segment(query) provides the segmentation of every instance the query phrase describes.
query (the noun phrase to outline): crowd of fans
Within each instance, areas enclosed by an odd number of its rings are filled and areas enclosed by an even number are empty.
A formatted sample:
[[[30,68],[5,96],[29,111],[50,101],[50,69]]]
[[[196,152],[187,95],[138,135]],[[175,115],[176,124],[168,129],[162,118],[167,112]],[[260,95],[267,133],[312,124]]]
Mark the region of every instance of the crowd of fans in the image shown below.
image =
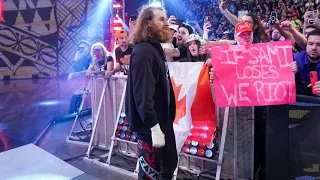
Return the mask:
[[[153,31],[158,33],[156,41],[147,43],[161,44],[163,51],[160,53],[165,56],[167,62],[205,62],[210,69],[210,79],[214,80],[214,69],[211,58],[211,46],[238,45],[246,45],[269,42],[274,42],[284,40],[291,40],[293,49],[294,61],[291,68],[295,76],[297,94],[315,95],[320,96],[320,23],[319,0],[314,1],[308,0],[301,1],[295,0],[287,2],[272,0],[267,0],[263,1],[257,0],[248,5],[247,2],[239,0],[232,0],[227,3],[218,3],[217,0],[203,1],[184,0],[185,4],[178,5],[166,4],[168,18],[167,22],[164,17],[152,21],[151,27],[157,27],[159,23],[164,27]],[[148,33],[151,33],[150,27],[145,25],[142,20],[130,20],[130,34],[123,30],[118,30],[114,35],[117,45],[114,51],[114,56],[100,43],[96,43],[91,46],[87,41],[81,41],[78,45],[78,50],[72,62],[73,66],[74,72],[69,75],[68,80],[80,79],[95,74],[109,76],[120,72],[126,75],[131,72],[130,69],[133,59],[131,55],[134,51],[137,44],[142,42],[136,40],[143,36],[148,39],[143,41],[152,40]],[[245,13],[241,19],[237,17],[238,10],[244,10],[251,6],[252,12]],[[272,10],[278,20],[272,23],[268,20]],[[184,20],[184,24],[180,22],[180,19]],[[169,26],[170,32],[167,31]],[[271,28],[272,32],[268,33]]]
[[[289,20],[298,31],[302,32],[304,16],[305,12],[320,9],[320,0],[313,1],[315,0],[253,0],[253,2],[246,0],[228,0],[228,11],[238,17],[238,11],[246,11],[255,13],[261,20],[268,35],[274,28],[269,24],[269,20],[271,12],[276,12],[279,22]],[[204,19],[206,15],[212,17],[211,22],[212,27],[209,36],[209,40],[226,39],[224,38],[233,39],[232,35],[234,31],[234,27],[221,12],[221,9],[219,8],[220,0],[182,0],[173,2],[168,0],[164,1],[169,15],[174,15],[178,18],[183,20],[195,28],[195,29],[202,28],[204,24]]]
[[[190,62],[200,61],[210,63],[211,59],[210,46],[215,45],[215,46],[272,42],[286,40],[291,40],[294,52],[292,53],[305,53],[309,46],[309,50],[302,58],[310,57],[315,55],[313,64],[318,64],[318,50],[320,58],[320,44],[320,39],[315,39],[312,43],[317,45],[310,45],[308,34],[315,30],[319,31],[320,23],[320,12],[317,10],[320,5],[319,0],[313,1],[309,0],[299,1],[295,0],[291,1],[277,0],[256,0],[252,1],[236,0],[231,0],[219,3],[218,0],[202,0],[198,1],[190,0],[183,0],[179,1],[169,1],[165,4],[168,17],[168,23],[172,39],[161,44],[165,53],[167,61]],[[115,39],[118,45],[115,51],[115,57],[112,57],[111,53],[107,52],[102,44],[97,44],[91,48],[91,53],[92,63],[97,65],[92,65],[86,70],[88,63],[86,61],[86,67],[82,68],[76,73],[81,58],[76,55],[74,62],[75,66],[75,72],[69,76],[69,80],[82,75],[90,75],[99,71],[105,71],[105,75],[109,76],[120,71],[127,72],[131,54],[134,44],[129,41],[128,35],[125,30],[119,30],[115,35]],[[246,22],[241,26],[251,26],[246,31],[237,33],[235,29],[240,22]],[[134,30],[138,22],[130,20],[130,29]],[[248,8],[252,10],[244,13],[242,18],[237,17],[240,11],[244,11]],[[80,47],[80,43],[78,54],[84,54],[84,48]],[[131,37],[135,37],[134,31],[130,31]],[[318,37],[318,31],[312,35]],[[270,22],[271,17],[275,17],[274,21]],[[312,71],[320,69],[320,65]],[[115,66],[113,64],[113,59],[116,59]],[[319,82],[319,94],[320,92],[320,80]],[[87,55],[82,56],[87,58]]]

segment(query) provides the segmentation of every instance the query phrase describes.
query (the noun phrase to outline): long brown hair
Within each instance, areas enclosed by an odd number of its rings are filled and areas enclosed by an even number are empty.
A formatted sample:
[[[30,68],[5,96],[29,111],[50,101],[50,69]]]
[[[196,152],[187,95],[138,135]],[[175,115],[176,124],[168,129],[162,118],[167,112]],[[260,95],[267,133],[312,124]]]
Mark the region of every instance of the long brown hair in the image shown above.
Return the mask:
[[[270,40],[270,39],[266,33],[262,23],[260,19],[256,14],[252,13],[248,13],[247,15],[246,13],[246,16],[250,16],[253,20],[254,36],[256,36],[258,38],[259,42],[269,42]]]
[[[151,38],[152,31],[149,27],[149,22],[153,20],[154,16],[153,11],[157,10],[166,11],[161,7],[155,7],[148,5],[143,5],[140,9],[136,24],[134,26],[131,32],[129,37],[129,41],[131,44],[135,44],[139,42],[146,41],[150,36]]]

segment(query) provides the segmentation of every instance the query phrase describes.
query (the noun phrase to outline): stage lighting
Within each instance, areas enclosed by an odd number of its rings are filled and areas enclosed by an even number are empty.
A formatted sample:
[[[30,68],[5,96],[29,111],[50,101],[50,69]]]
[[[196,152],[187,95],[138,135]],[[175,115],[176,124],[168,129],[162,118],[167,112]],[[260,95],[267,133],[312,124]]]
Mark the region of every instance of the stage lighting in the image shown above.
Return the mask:
[[[214,145],[214,143],[212,143],[208,146],[206,147],[209,149],[213,149]]]
[[[123,126],[122,129],[122,131],[125,131],[123,132],[127,131],[127,126]]]
[[[161,3],[159,1],[155,1],[151,3],[150,6],[155,7],[162,7]]]
[[[205,143],[201,137],[202,133],[207,134],[203,132],[204,128],[203,130],[202,128],[202,132],[196,131],[193,134],[193,136],[189,136],[185,142],[183,147],[182,150],[183,153],[190,154],[192,155],[211,159],[215,157],[215,152],[216,148],[214,144],[215,140],[215,139],[209,144]]]
[[[191,147],[190,149],[190,153],[193,155],[195,155],[197,152],[197,148],[195,147]]]
[[[185,142],[185,145],[190,145],[191,144],[191,140],[189,139],[188,138]]]
[[[120,137],[120,131],[116,131],[116,132],[115,136],[118,137]]]
[[[113,9],[121,9],[122,8],[121,4],[115,3],[113,5]]]
[[[182,150],[183,150],[184,153],[189,153],[189,149],[190,150],[188,146],[184,146]]]
[[[122,27],[114,27],[113,30],[115,31],[122,30]]]
[[[129,127],[129,123],[130,122],[126,121],[126,115],[123,111],[120,115],[119,122],[118,120],[117,130],[115,135],[116,137],[130,141],[136,142],[137,141],[137,137],[135,132],[131,132],[130,128]]]
[[[131,135],[129,134],[131,133],[127,133],[126,135],[126,139],[129,140],[130,140]]]
[[[196,141],[191,141],[191,145],[194,146],[198,146],[198,142]]]
[[[202,149],[203,148],[206,146],[205,143],[199,143],[199,145]]]
[[[205,155],[207,158],[213,158],[214,156],[214,154],[212,150],[206,150]]]
[[[121,24],[121,20],[118,18],[114,18],[113,23],[116,24]]]
[[[126,134],[125,132],[121,132],[120,134],[120,138],[123,139],[125,138]]]
[[[125,121],[124,118],[120,118],[118,122],[118,124],[122,125],[124,122]]]
[[[198,155],[202,157],[202,155],[203,157],[205,153],[204,149],[200,148],[202,149],[198,149],[197,154]]]
[[[136,133],[134,131],[131,135],[131,136],[130,140],[134,142],[136,142],[137,138]]]

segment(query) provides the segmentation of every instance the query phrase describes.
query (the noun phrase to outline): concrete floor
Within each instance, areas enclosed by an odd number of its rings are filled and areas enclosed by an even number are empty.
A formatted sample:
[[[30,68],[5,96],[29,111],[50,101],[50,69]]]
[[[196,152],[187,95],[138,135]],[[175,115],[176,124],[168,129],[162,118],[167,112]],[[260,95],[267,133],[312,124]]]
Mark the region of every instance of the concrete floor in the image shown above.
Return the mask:
[[[86,84],[82,82],[69,82],[64,80],[48,79],[42,79],[36,80],[27,79],[23,80],[0,81],[0,152],[8,150],[25,145],[30,143],[34,143],[38,136],[46,127],[54,116],[68,114],[71,97],[74,92]],[[73,119],[66,121],[51,125],[36,145],[59,158],[65,160],[76,156],[86,154],[87,146],[71,144],[66,142],[66,138],[70,131],[73,123]],[[82,176],[75,179],[86,179],[131,180],[132,178],[98,166],[79,158],[68,163],[86,173]]]
[[[72,94],[80,88],[85,86],[87,82],[69,82],[65,80],[49,79],[38,79],[36,80],[28,79],[20,80],[0,81],[0,152],[8,150],[35,142],[41,133],[49,124],[53,117],[68,114]],[[59,158],[64,160],[81,155],[84,155],[87,150],[87,146],[74,144],[66,142],[66,138],[70,131],[73,123],[72,119],[54,124],[49,127],[44,135],[37,141],[36,145]],[[122,180],[133,180],[133,178],[99,166],[82,159],[82,158],[67,162],[86,173],[75,179],[84,179],[88,180],[93,179]],[[131,164],[124,160],[118,157],[114,158],[115,164],[131,166],[134,167],[135,163]],[[199,179],[184,173],[177,179]],[[86,103],[85,108],[90,107],[90,103]],[[90,118],[90,115],[84,118]]]

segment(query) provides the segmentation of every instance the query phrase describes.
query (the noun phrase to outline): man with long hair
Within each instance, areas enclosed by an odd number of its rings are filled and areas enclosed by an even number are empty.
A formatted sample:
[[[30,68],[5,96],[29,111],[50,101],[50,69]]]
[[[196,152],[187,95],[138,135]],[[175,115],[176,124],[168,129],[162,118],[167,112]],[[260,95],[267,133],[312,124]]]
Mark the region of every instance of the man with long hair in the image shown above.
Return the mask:
[[[150,179],[171,180],[178,161],[175,139],[173,128],[173,124],[175,117],[175,98],[165,57],[161,44],[167,42],[172,38],[167,20],[166,11],[161,7],[154,7],[145,5],[141,7],[137,21],[131,33],[129,38],[134,47],[131,56],[127,82],[126,101],[126,109],[127,117],[130,123],[131,130],[137,133],[138,137],[139,163],[139,171],[138,180]]]

